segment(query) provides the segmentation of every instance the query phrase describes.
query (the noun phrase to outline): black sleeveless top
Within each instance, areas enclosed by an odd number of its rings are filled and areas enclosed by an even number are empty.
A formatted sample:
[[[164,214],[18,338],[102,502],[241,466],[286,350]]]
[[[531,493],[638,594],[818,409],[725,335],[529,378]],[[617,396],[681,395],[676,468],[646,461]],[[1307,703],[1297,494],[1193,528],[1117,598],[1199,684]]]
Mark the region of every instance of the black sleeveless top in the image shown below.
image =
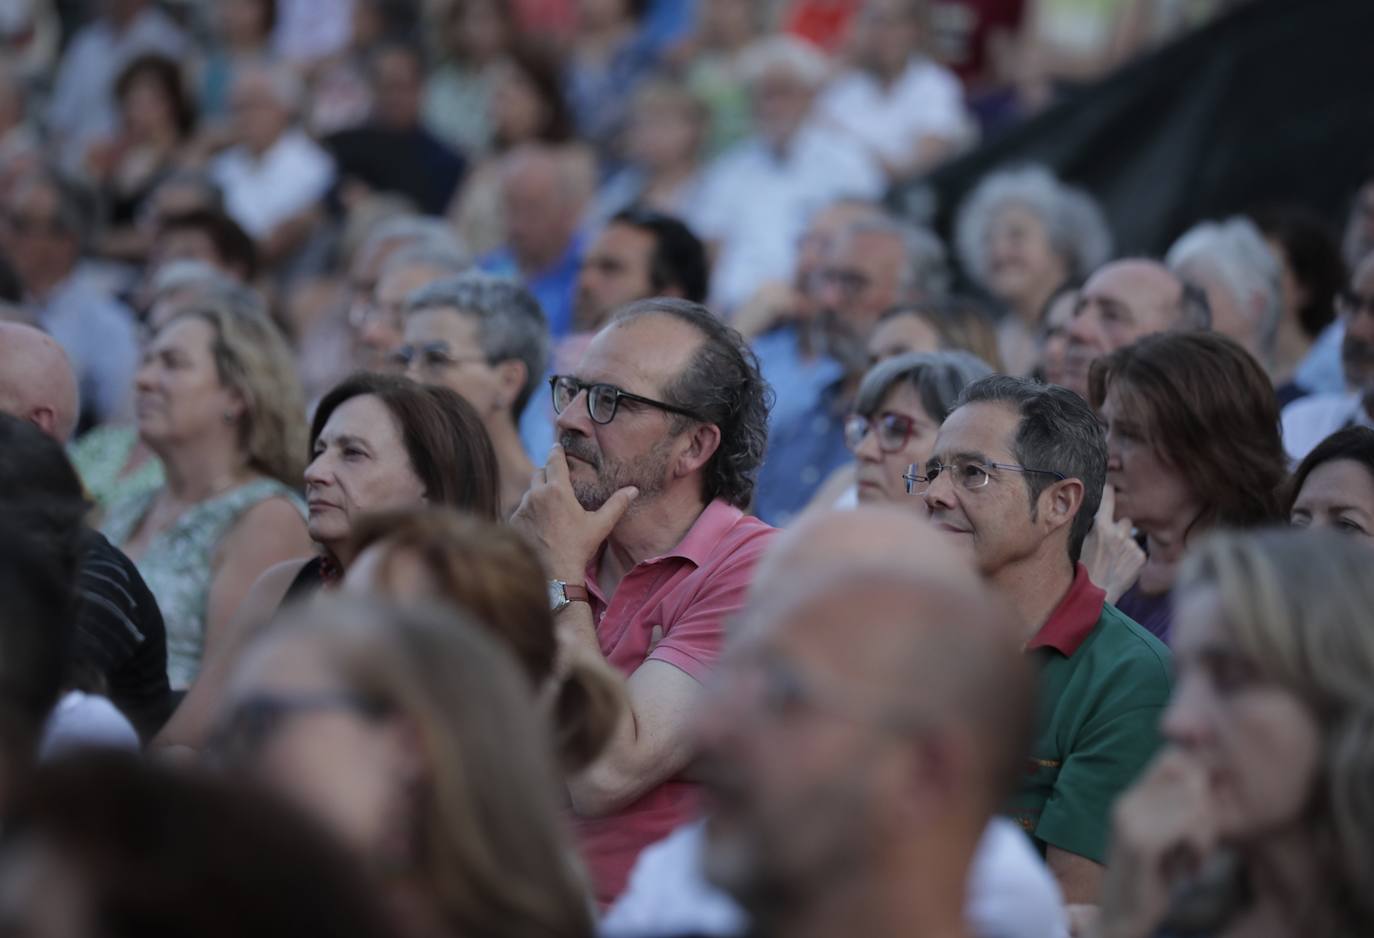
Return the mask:
[[[331,578],[326,575],[327,559],[322,556],[316,556],[304,565],[288,587],[279,609],[296,602],[305,600],[317,593]]]

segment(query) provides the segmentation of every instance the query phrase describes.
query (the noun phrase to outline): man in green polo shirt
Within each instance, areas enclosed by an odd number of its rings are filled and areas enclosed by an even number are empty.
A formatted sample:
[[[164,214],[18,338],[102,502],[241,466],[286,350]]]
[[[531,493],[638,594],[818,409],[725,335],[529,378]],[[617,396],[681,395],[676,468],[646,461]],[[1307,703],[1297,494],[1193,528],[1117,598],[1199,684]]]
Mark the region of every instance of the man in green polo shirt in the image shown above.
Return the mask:
[[[1019,613],[1026,651],[1040,663],[1038,722],[1032,759],[1009,811],[1033,837],[1070,904],[1095,904],[1101,886],[1112,803],[1143,769],[1158,746],[1158,721],[1170,694],[1170,653],[1158,640],[1107,602],[1078,559],[1101,498],[1107,458],[1103,432],[1090,408],[1071,391],[999,374],[971,384],[940,429],[932,459],[909,478],[909,489],[925,498],[932,522],[957,549],[968,552],[984,576],[1010,599]]]

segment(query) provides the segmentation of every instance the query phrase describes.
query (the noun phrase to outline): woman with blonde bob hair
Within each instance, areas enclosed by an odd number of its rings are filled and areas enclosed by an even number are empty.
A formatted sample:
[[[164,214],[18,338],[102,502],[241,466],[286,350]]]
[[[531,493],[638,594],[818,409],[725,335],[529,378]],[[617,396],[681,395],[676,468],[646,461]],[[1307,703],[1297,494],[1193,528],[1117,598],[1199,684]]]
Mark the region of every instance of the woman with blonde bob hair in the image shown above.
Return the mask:
[[[594,930],[588,887],[561,826],[551,744],[526,680],[508,651],[464,614],[436,607],[399,607],[364,598],[320,596],[292,612],[249,644],[232,677],[212,749],[227,768],[248,771],[325,823],[370,862],[398,916],[398,933],[428,936],[590,938]]]
[[[186,689],[198,674],[205,648],[223,639],[234,610],[251,584],[269,567],[310,549],[299,490],[305,447],[304,402],[289,349],[279,331],[265,315],[206,296],[162,325],[149,343],[135,383],[139,437],[163,463],[166,483],[152,491],[112,504],[102,527],[106,536],[134,560],[162,610],[168,637],[168,672],[173,689]]]
[[[547,590],[548,576],[534,549],[512,528],[444,509],[388,511],[364,517],[356,526],[350,551],[356,560],[344,579],[345,588],[387,597],[398,602],[442,602],[468,612],[513,653],[550,718],[561,765],[568,773],[584,768],[594,760],[614,732],[623,704],[622,680],[616,672],[583,659],[562,661]]]
[[[1153,934],[1355,936],[1374,931],[1374,631],[1369,627],[1374,600],[1374,555],[1366,544],[1331,532],[1269,530],[1213,535],[1188,554],[1179,576],[1174,646],[1177,682],[1161,726],[1167,745],[1143,779],[1119,801],[1102,911],[1102,934],[1108,938],[1141,938]]]

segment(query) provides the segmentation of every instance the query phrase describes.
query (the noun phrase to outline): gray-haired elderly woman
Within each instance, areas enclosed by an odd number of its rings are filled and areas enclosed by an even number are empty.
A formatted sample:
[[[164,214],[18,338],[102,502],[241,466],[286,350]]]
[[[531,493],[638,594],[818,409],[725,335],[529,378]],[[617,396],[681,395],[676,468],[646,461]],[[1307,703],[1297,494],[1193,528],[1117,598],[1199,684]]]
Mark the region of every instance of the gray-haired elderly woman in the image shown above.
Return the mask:
[[[918,503],[907,497],[903,475],[912,463],[923,464],[930,456],[938,429],[966,385],[993,372],[985,362],[966,351],[951,351],[902,354],[876,364],[864,375],[857,395],[855,409],[845,423],[846,442],[856,458],[851,487],[832,503],[837,507],[861,503],[897,502],[915,507]]]
[[[1046,167],[1033,165],[994,173],[984,178],[960,207],[954,237],[960,263],[969,277],[1012,312],[1000,337],[1002,357],[1010,373],[1023,374],[1034,364],[1035,348],[1031,338],[1043,307],[1059,286],[1071,279],[1081,279],[1112,256],[1112,238],[1101,210],[1089,194],[1060,182]]]

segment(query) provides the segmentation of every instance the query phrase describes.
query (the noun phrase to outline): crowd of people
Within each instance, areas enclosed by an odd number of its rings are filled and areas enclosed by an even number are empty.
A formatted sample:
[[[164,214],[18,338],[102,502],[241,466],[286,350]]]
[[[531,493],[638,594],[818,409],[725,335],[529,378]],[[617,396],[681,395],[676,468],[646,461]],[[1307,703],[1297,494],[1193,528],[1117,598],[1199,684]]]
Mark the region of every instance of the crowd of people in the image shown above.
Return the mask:
[[[1283,203],[1191,223],[1157,258],[1122,253],[1095,197],[1040,164],[997,167],[966,196],[946,237],[895,211],[886,193],[1233,4],[1023,0],[215,0],[0,4],[0,899],[0,931],[40,935],[273,935],[622,938],[1350,936],[1374,930],[1374,173],[1355,181],[1344,219]]]

